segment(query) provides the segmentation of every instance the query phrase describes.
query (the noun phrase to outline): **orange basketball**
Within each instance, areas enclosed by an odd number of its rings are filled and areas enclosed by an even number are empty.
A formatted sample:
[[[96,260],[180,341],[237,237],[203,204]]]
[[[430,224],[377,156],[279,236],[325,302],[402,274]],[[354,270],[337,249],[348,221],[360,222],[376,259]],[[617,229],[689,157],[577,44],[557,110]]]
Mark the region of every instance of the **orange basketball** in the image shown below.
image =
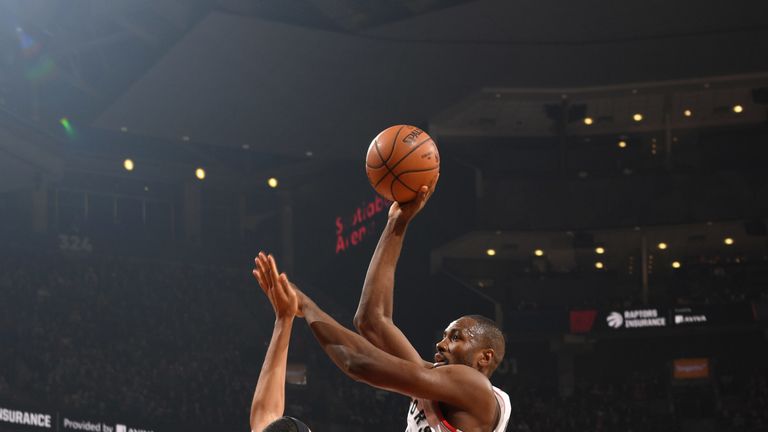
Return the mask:
[[[388,128],[381,132],[374,138],[369,147],[366,158],[366,169],[369,182],[380,195],[388,200],[403,203],[415,199],[421,186],[426,185],[432,190],[439,174],[439,153],[435,142],[426,132],[414,126],[406,125],[396,125]]]

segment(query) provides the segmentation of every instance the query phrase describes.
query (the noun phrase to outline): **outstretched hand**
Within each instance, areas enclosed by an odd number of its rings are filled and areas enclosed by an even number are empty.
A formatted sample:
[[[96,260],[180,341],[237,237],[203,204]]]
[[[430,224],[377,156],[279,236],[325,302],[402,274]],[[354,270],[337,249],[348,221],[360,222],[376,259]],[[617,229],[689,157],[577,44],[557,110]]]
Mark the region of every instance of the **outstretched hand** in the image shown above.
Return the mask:
[[[394,202],[391,206],[388,215],[389,218],[401,223],[409,223],[424,207],[427,201],[432,194],[439,178],[439,174],[431,186],[431,187],[424,185],[420,188],[415,199],[405,203]]]
[[[260,251],[258,255],[254,260],[256,265],[252,272],[264,292],[272,305],[277,319],[291,319],[297,316],[303,316],[299,307],[299,299],[297,294],[290,285],[285,274],[279,275],[275,261],[272,255],[267,255]],[[286,282],[281,282],[282,278]]]

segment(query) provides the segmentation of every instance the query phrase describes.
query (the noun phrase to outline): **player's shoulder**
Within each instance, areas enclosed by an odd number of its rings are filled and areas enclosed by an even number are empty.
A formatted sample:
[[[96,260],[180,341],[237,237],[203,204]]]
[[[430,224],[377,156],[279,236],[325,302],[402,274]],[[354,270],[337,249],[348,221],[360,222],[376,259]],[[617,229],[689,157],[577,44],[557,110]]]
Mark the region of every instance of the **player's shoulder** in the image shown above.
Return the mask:
[[[505,430],[509,422],[511,416],[512,406],[509,396],[505,391],[493,385],[493,391],[497,401],[499,405],[500,411],[497,426],[493,431],[500,431]]]
[[[480,424],[491,424],[496,421],[498,415],[497,402],[500,406],[504,402],[499,402],[494,388],[487,376],[472,367],[464,365],[449,365],[438,366],[434,371],[441,374],[439,381],[450,389],[451,393],[458,396],[453,402],[441,401],[451,406],[454,416],[459,412],[463,412],[471,416]],[[445,405],[440,405],[445,409]]]
[[[503,390],[502,389],[492,385],[492,389],[495,396],[501,405],[509,407],[511,406],[511,401],[509,395]]]
[[[490,391],[492,391],[493,387],[487,377],[478,370],[466,365],[456,364],[449,364],[445,365],[433,366],[435,372],[450,378],[453,380],[459,380],[466,383],[476,383],[485,387]]]

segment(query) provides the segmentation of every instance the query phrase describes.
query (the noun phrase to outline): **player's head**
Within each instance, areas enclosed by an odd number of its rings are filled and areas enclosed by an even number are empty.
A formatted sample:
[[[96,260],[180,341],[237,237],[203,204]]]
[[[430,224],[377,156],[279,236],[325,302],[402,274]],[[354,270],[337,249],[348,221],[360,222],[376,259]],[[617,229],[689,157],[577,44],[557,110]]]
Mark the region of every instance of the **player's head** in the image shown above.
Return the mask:
[[[468,315],[455,320],[445,329],[442,339],[436,344],[437,352],[435,356],[435,362],[450,364],[464,364],[476,369],[490,377],[501,362],[505,351],[505,342],[503,334],[494,321],[480,315]]]
[[[278,419],[274,421],[268,425],[263,429],[263,432],[312,432],[304,423],[299,420],[292,417],[285,416]]]

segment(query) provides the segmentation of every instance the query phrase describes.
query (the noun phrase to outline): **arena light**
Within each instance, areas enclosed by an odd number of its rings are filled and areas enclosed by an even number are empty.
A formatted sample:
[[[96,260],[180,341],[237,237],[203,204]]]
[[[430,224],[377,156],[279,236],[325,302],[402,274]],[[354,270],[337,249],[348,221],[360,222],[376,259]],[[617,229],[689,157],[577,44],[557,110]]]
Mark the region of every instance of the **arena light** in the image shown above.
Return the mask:
[[[277,188],[277,187],[279,183],[277,178],[272,177],[267,180],[267,183],[270,188]]]
[[[201,169],[200,167],[196,169],[195,174],[196,178],[200,180],[204,180],[206,177],[206,172],[202,167]]]
[[[536,249],[534,252],[534,255],[538,257],[542,257],[544,255],[544,251],[540,249]]]
[[[661,242],[656,246],[661,250],[666,250],[668,247],[667,243]]]
[[[681,263],[678,261],[673,261],[672,263],[672,267],[675,269],[677,269],[681,268]]]
[[[734,239],[729,237],[728,237],[724,239],[724,244],[730,246],[734,244]]]
[[[496,254],[496,250],[491,248],[490,248],[486,250],[486,254],[489,256],[495,256]]]
[[[603,262],[597,261],[599,262],[595,262],[595,268],[598,269],[603,269],[604,267],[604,266]]]
[[[739,104],[735,105],[734,105],[732,109],[734,113],[742,113],[743,111],[743,106]]]
[[[642,121],[644,117],[643,116],[641,113],[635,113],[632,118],[636,122],[638,122]]]
[[[683,111],[683,115],[686,117],[691,117],[693,115],[692,110],[688,109],[686,109]]]
[[[618,147],[623,149],[627,147],[627,142],[624,140],[620,140],[618,143]]]
[[[593,119],[590,117],[586,117],[583,119],[583,123],[586,125],[592,125],[593,123]]]
[[[133,171],[135,166],[133,160],[129,158],[126,158],[123,162],[123,166],[126,171]]]
[[[602,247],[598,247],[595,249],[595,253],[601,255],[605,253],[605,249]]]

